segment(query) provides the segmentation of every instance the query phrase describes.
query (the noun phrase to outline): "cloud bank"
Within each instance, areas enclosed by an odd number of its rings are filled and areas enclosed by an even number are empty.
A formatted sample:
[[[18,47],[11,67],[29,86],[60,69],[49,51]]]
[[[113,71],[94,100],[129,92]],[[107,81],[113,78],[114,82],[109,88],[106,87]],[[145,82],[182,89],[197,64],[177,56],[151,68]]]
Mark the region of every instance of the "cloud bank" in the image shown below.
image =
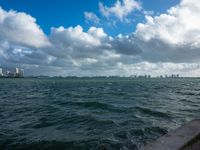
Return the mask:
[[[44,47],[50,45],[50,44],[48,41],[48,39],[40,28],[36,23],[36,19],[24,13],[20,13],[10,10],[12,11],[7,12],[0,8],[0,37],[1,41],[5,41],[10,42],[14,44],[20,44],[26,46],[34,47],[37,48]]]
[[[146,23],[140,23],[137,25],[137,29],[135,33],[135,37],[137,38],[137,41],[143,50],[144,52],[144,58],[152,61],[156,61],[189,62],[195,62],[199,61],[200,52],[199,47],[200,49],[200,22],[198,18],[200,17],[200,6],[197,0],[182,0],[180,4],[167,10],[167,13],[163,14],[159,16],[152,17],[150,16],[146,16]]]
[[[61,75],[65,76],[70,75],[84,76],[107,75],[115,75],[128,76],[134,74],[150,74],[155,75],[177,73],[186,76],[199,76],[200,74],[200,12],[200,5],[197,0],[182,0],[180,4],[169,9],[164,13],[157,16],[152,16],[146,15],[146,21],[137,25],[136,30],[128,35],[119,35],[113,38],[104,32],[103,28],[91,27],[86,31],[79,25],[72,27],[65,28],[65,27],[52,28],[49,36],[45,35],[37,23],[35,18],[25,13],[13,11],[6,11],[0,8],[0,65],[3,67],[23,67],[29,75]],[[133,0],[126,0],[122,1],[118,1],[111,7],[104,6],[101,2],[100,9],[106,18],[112,15],[121,20],[125,18],[133,11],[140,8],[140,4]],[[85,17],[89,20],[94,20],[98,23],[98,17],[93,15],[93,13],[85,12]],[[118,12],[119,7],[120,11]]]

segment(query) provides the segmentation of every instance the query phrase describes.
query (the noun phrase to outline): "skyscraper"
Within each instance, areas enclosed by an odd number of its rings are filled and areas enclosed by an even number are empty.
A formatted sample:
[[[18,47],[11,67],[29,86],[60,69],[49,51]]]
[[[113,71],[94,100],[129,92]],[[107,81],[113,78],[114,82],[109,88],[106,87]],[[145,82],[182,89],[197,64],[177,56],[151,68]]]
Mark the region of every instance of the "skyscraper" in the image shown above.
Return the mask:
[[[24,75],[24,69],[16,68],[15,71],[15,77],[19,78],[17,77],[23,77]]]
[[[24,69],[21,69],[20,72],[21,77],[24,77]]]
[[[19,74],[20,73],[19,68],[16,68],[16,74]]]
[[[4,69],[0,68],[0,76],[3,76],[3,70]]]

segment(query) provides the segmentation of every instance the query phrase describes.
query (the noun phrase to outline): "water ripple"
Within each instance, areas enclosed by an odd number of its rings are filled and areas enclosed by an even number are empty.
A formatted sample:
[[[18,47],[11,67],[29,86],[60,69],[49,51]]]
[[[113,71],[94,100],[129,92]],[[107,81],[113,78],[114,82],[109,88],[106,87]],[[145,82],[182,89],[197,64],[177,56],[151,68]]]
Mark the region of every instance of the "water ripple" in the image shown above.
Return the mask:
[[[195,118],[199,118],[200,111],[199,107],[200,103],[199,99],[200,79],[133,79],[129,78],[115,79],[109,79],[105,78],[97,79],[89,79],[81,78],[79,79],[21,79],[17,80],[13,79],[0,79],[0,149],[16,149],[23,150],[27,149],[48,150],[52,149],[69,150],[129,150],[127,149],[137,150],[140,146],[153,140],[173,129],[190,120]]]

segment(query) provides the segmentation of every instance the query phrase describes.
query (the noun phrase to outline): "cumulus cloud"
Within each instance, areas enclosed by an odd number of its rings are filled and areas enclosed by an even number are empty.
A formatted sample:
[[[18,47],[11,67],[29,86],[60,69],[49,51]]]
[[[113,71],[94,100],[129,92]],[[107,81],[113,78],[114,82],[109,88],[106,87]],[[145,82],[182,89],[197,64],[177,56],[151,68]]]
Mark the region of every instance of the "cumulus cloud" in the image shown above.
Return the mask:
[[[112,48],[118,53],[125,55],[139,55],[143,52],[142,51],[135,41],[134,42],[134,37],[132,35],[128,36],[123,36],[120,34],[111,41]]]
[[[93,27],[86,32],[80,27],[71,28],[73,35],[77,28],[80,28],[78,36],[74,39],[72,41],[76,41],[80,47],[78,47],[72,42],[68,45],[72,52],[70,55],[80,68],[88,69],[95,73],[94,69],[103,72],[102,68],[112,70],[117,73],[116,68],[127,73],[140,72],[150,72],[152,69],[152,65],[155,69],[153,71],[157,73],[162,73],[166,72],[173,73],[173,71],[186,73],[186,70],[191,72],[190,67],[194,70],[198,70],[200,59],[199,35],[200,25],[198,19],[200,16],[200,7],[196,4],[198,0],[182,0],[180,4],[171,8],[161,15],[153,17],[146,15],[146,23],[139,23],[137,26],[136,31],[127,36],[110,37],[101,29]],[[110,58],[106,60],[102,58],[106,58],[111,54],[117,57]],[[63,38],[68,40],[64,42],[71,41],[70,36]],[[122,2],[114,6],[122,6]],[[93,36],[99,32],[101,36]],[[93,29],[95,34],[91,34]],[[68,46],[64,46],[65,50]],[[68,31],[70,28],[64,30]],[[141,67],[141,70],[137,69]]]
[[[87,32],[84,32],[82,27],[79,25],[75,27],[63,28],[65,27],[53,28],[51,30],[50,41],[55,46],[51,49],[50,53],[59,57],[71,57],[78,58],[93,57],[93,55],[99,54],[103,52],[101,49],[102,49],[102,47],[106,46],[103,42],[107,40],[108,39],[109,41],[109,38],[103,30],[102,28],[91,27]]]
[[[24,45],[38,48],[48,46],[51,44],[48,41],[48,39],[40,28],[36,23],[36,19],[27,14],[23,13],[16,12],[11,10],[12,11],[4,11],[0,6],[0,40],[2,40],[15,43],[16,44],[20,44]]]
[[[49,38],[51,42],[54,46],[52,50],[49,51],[54,55],[58,55],[60,57],[71,57],[79,59],[92,58],[99,59],[102,55],[105,59],[107,56],[105,55],[113,55],[117,54],[124,55],[133,55],[133,56],[137,55],[141,53],[141,50],[134,41],[134,37],[130,36],[124,36],[120,35],[114,38],[107,35],[102,28],[91,27],[87,30],[89,31],[84,31],[82,27],[79,25],[75,27],[63,28],[65,27],[53,28],[52,27],[50,38]],[[86,60],[90,60],[92,59],[88,59]]]
[[[104,16],[108,18],[112,16],[116,17],[117,18],[121,20],[119,21],[122,21],[129,15],[134,11],[137,10],[141,10],[142,8],[141,4],[139,4],[141,3],[135,0],[117,0],[115,4],[113,6],[109,7],[108,6],[104,6],[103,3],[100,2],[99,5],[100,11],[102,14]]]
[[[144,53],[144,58],[156,61],[169,61],[178,62],[195,61],[199,61],[200,51],[200,23],[199,19],[200,15],[200,6],[198,0],[182,0],[180,4],[167,10],[167,13],[162,14],[159,16],[152,17],[150,16],[146,16],[146,23],[139,23],[136,30],[135,35],[136,39],[139,44],[141,49],[143,49]]]
[[[88,11],[84,12],[84,16],[86,21],[89,22],[93,23],[97,25],[100,24],[100,20],[98,16],[95,14],[91,12],[86,12]]]
[[[36,22],[36,19],[27,14],[14,11],[6,11],[0,8],[0,66],[13,67],[24,67],[27,73],[36,75],[40,74],[47,75],[77,75],[81,76],[106,75],[115,75],[128,76],[134,74],[150,74],[154,75],[178,73],[187,76],[195,76],[200,75],[200,23],[199,19],[200,15],[200,5],[197,0],[182,0],[179,5],[170,8],[167,12],[157,16],[150,16],[146,12],[146,22],[137,24],[136,31],[126,35],[120,35],[116,37],[112,37],[105,33],[104,28],[91,27],[85,31],[82,26],[78,25],[74,27],[64,27],[52,28],[48,38]],[[136,2],[136,1],[125,0],[123,1],[117,1],[113,7],[101,6],[105,16],[113,15],[122,20],[134,10],[139,8],[139,6],[133,9],[133,5],[127,6],[127,3]],[[121,13],[116,12],[118,7],[122,7]],[[91,14],[88,17],[92,19]]]
[[[39,49],[41,49],[46,48],[51,46],[47,36],[43,33],[42,29],[37,25],[36,20],[36,19],[31,16],[24,13],[13,11],[14,10],[7,11],[3,10],[0,6],[0,66],[6,67],[9,68],[19,66],[36,65],[46,65],[47,63],[48,54],[44,53],[46,52]]]

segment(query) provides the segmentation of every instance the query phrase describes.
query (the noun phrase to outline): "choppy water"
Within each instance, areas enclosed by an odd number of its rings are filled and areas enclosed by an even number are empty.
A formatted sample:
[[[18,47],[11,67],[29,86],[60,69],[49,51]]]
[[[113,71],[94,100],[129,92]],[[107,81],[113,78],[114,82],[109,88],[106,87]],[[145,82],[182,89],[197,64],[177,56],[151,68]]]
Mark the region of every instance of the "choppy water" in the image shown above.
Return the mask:
[[[200,112],[200,79],[127,79],[122,79],[0,79],[0,149],[34,149],[49,150],[53,149],[80,150],[97,150],[101,149],[116,150],[125,150],[130,149],[137,150],[143,144],[151,141],[186,122],[195,118],[199,118]]]

